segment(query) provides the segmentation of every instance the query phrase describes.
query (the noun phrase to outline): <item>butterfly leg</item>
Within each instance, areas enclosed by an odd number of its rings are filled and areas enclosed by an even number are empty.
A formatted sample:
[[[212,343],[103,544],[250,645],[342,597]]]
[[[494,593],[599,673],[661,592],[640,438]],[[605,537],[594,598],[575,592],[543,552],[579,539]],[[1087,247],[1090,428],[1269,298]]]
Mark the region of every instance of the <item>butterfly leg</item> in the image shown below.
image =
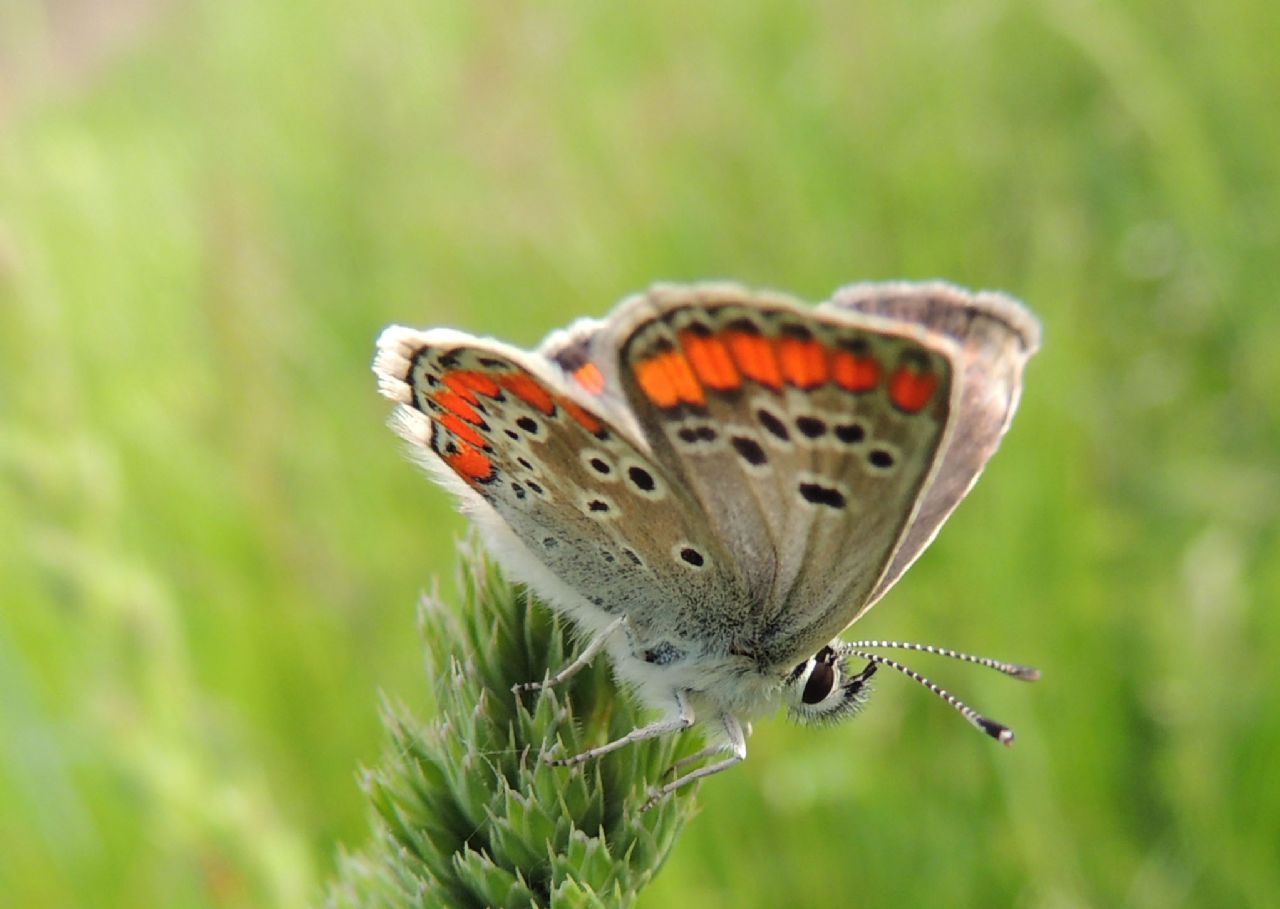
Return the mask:
[[[664,773],[664,777],[673,777],[681,769],[732,747],[722,742],[718,742],[701,750],[694,754],[681,759],[672,764]],[[752,732],[752,725],[748,723],[744,726],[745,738],[750,738]],[[726,729],[726,734],[732,741],[732,736]]]
[[[702,749],[694,754],[681,759],[672,764],[664,773],[664,777],[674,777],[682,768],[699,762],[705,759],[721,752],[725,747],[721,744],[715,744]]]
[[[605,645],[610,637],[626,624],[626,617],[622,616],[615,620],[594,638],[578,655],[575,659],[541,682],[518,683],[511,688],[513,692],[540,690],[558,685],[569,679],[588,666]]]
[[[695,718],[692,708],[683,692],[675,690],[673,697],[675,712],[662,719],[648,725],[637,728],[618,739],[567,758],[551,759],[547,762],[557,766],[574,766],[604,755],[633,743],[680,732],[689,729],[694,723]]]
[[[720,751],[730,751],[730,756],[725,759],[690,772],[653,791],[649,799],[642,810],[649,810],[664,798],[684,786],[701,779],[729,769],[744,760],[746,756],[746,737],[742,726],[734,716],[724,715],[721,719],[726,738],[724,742],[707,748],[673,765],[669,772]]]

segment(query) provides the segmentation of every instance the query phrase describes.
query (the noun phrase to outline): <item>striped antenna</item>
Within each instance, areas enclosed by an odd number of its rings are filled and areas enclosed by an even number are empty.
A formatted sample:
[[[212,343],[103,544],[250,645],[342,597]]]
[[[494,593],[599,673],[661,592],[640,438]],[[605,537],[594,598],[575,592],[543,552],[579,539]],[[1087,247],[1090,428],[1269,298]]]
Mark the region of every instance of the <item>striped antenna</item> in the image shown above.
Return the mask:
[[[840,649],[841,654],[854,656],[875,664],[887,666],[905,675],[925,687],[947,703],[975,727],[1006,746],[1012,745],[1015,738],[1013,730],[978,713],[961,700],[916,671],[893,659],[858,648],[858,644],[845,642]],[[929,645],[916,645],[904,648],[925,650]],[[926,652],[939,652],[943,655],[948,655],[939,648]],[[969,658],[973,662],[980,662],[982,658]],[[966,655],[957,655],[960,659]],[[1010,666],[1014,664],[999,664]]]
[[[860,641],[844,642],[848,647],[860,649],[900,649],[928,653],[971,663],[989,668],[1011,677],[1026,681],[1034,681],[1039,679],[1041,675],[1039,670],[1033,667],[964,653],[948,648],[926,644],[906,642],[866,640]]]

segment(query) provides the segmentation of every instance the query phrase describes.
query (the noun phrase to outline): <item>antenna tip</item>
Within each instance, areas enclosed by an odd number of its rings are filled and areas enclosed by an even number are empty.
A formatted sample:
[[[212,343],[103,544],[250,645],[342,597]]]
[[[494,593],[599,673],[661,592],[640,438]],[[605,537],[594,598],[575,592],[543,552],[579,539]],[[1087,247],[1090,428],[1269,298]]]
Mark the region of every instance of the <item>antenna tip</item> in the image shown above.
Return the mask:
[[[978,721],[982,730],[991,737],[995,739],[1005,746],[1011,746],[1015,739],[1014,732],[1009,728],[999,723],[980,717]]]
[[[1029,681],[1038,681],[1041,677],[1041,673],[1039,669],[1029,666],[1016,665],[1012,667],[1015,671],[1011,674],[1017,679]]]

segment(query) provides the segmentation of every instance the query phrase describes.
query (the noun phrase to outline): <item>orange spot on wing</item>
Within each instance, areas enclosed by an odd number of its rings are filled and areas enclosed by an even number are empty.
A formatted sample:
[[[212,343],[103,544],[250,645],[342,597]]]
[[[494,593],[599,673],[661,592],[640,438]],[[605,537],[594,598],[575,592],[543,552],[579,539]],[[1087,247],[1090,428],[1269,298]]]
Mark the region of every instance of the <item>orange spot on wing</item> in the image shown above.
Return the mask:
[[[758,383],[777,390],[782,387],[782,377],[772,344],[765,338],[755,333],[739,331],[727,331],[723,337],[725,343],[742,375]]]
[[[705,404],[705,394],[686,357],[678,351],[666,351],[635,364],[634,372],[642,390],[652,403],[663,409],[686,403],[700,406]]]
[[[929,403],[938,387],[939,380],[936,374],[907,366],[900,366],[891,374],[889,382],[889,395],[893,404],[900,409],[909,413],[919,412]]]
[[[459,397],[468,403],[473,405],[479,403],[479,399],[475,395],[466,385],[458,380],[459,373],[448,373],[441,376],[441,380],[443,384]]]
[[[832,372],[834,381],[844,389],[854,392],[864,392],[875,388],[880,381],[881,369],[878,361],[871,356],[859,356],[847,351],[836,351],[832,360]]]
[[[461,395],[450,391],[436,393],[434,400],[443,408],[475,425],[483,424],[483,418],[467,402]],[[474,396],[470,400],[475,401]]]
[[[694,373],[687,358],[681,353],[673,351],[665,354],[666,367],[674,382],[681,400],[684,402],[701,406],[705,404],[705,397],[704,390]]]
[[[470,403],[478,403],[472,391],[492,398],[497,397],[500,392],[500,387],[492,378],[480,372],[460,370],[444,374],[440,379],[446,386],[464,398]]]
[[[486,482],[493,477],[493,465],[490,459],[474,447],[465,443],[459,442],[457,451],[452,454],[445,454],[444,459],[449,466],[465,480],[473,484],[479,482]]]
[[[661,356],[636,363],[634,369],[636,379],[642,391],[649,400],[658,407],[663,409],[675,406],[680,402],[679,394],[667,371]]]
[[[572,373],[579,386],[594,395],[598,395],[604,390],[605,382],[603,375],[597,366],[589,362],[584,364]]]
[[[437,423],[450,431],[459,438],[479,448],[486,447],[486,440],[474,429],[456,415],[450,413],[435,417]]]
[[[523,373],[510,373],[502,376],[499,380],[500,384],[516,397],[527,404],[546,415],[551,415],[554,411],[554,403],[551,395],[534,380]]]
[[[719,338],[699,336],[693,332],[685,332],[680,335],[680,340],[687,358],[701,383],[715,390],[731,390],[739,388],[742,383],[742,377],[735,366],[728,350]]]
[[[573,402],[566,399],[558,399],[557,403],[577,422],[588,432],[594,434],[600,431],[602,427],[602,422],[585,409]]]
[[[803,389],[815,388],[828,380],[829,372],[826,348],[817,340],[790,338],[783,337],[778,343],[778,350],[783,376],[790,384]]]

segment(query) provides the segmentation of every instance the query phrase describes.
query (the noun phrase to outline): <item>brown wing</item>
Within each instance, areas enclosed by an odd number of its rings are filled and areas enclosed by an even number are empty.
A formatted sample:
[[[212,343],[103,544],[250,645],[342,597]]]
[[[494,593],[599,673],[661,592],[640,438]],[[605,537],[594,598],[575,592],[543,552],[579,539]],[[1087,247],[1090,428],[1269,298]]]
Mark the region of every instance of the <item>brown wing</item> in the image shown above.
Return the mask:
[[[681,482],[626,436],[599,406],[583,399],[554,364],[505,345],[448,330],[419,331],[394,326],[382,335],[375,367],[383,394],[399,403],[394,424],[425,464],[461,496],[471,512],[498,535],[497,555],[522,578],[537,583],[538,565],[547,567],[559,584],[542,585],[539,590],[563,608],[600,610],[597,626],[610,616],[627,615],[634,639],[684,650],[713,636],[714,630],[683,623],[681,619],[717,616],[730,624],[747,599],[733,559],[707,524],[704,513]],[[507,530],[524,550],[516,551],[506,543]]]
[[[617,351],[604,377],[627,401],[657,464],[692,492],[717,536],[740,565],[752,602],[740,644],[766,663],[788,664],[810,654],[846,626],[868,600],[896,550],[934,463],[949,414],[952,344],[913,327],[872,316],[820,312],[786,298],[722,286],[659,288],[624,303],[606,322],[592,346],[599,352]]]
[[[958,347],[952,425],[938,465],[899,549],[868,601],[868,607],[878,600],[919,556],[975,482],[1009,426],[1019,402],[1023,367],[1039,347],[1040,325],[1033,315],[1015,299],[993,292],[971,293],[949,285],[935,284],[861,284],[842,289],[822,308],[892,320],[905,326],[920,326],[953,340]]]

